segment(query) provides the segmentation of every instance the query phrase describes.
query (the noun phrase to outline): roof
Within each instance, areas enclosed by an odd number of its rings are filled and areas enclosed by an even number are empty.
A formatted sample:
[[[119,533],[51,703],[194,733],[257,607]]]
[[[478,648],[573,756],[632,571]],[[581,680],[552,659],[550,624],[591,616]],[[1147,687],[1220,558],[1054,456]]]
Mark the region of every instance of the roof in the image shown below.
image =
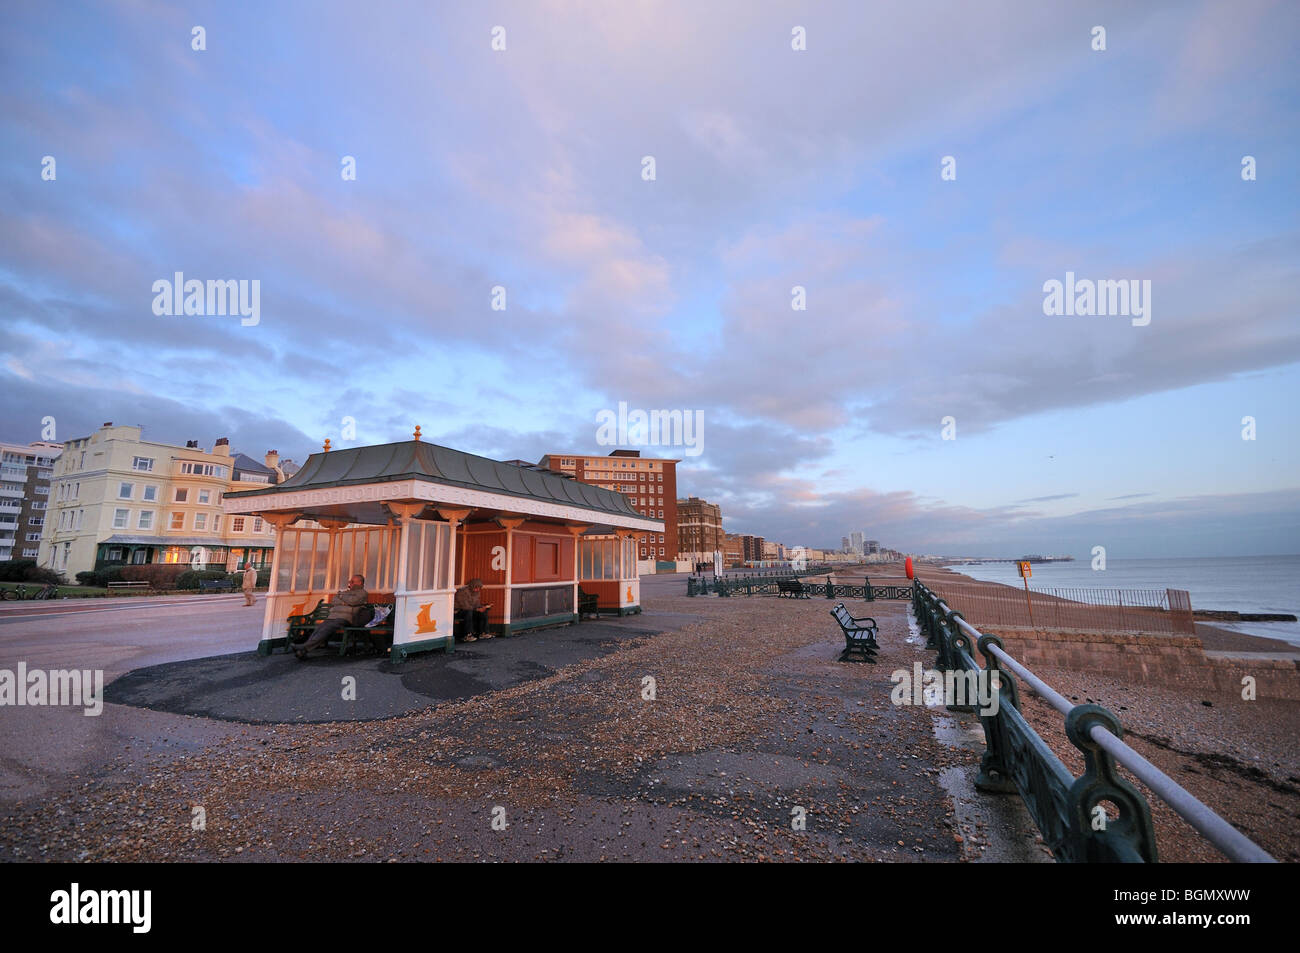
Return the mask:
[[[299,471],[279,485],[224,493],[225,500],[317,489],[412,480],[563,505],[644,521],[647,517],[635,510],[624,494],[569,479],[555,472],[529,469],[422,441],[409,441],[312,453]]]
[[[242,453],[236,453],[233,458],[233,465],[234,469],[243,471],[268,474],[274,476],[275,471],[271,468]]]
[[[250,546],[266,548],[270,545],[268,540],[234,541],[225,538],[164,536],[149,536],[114,534],[97,545],[136,545],[200,547],[214,548],[245,547]]]

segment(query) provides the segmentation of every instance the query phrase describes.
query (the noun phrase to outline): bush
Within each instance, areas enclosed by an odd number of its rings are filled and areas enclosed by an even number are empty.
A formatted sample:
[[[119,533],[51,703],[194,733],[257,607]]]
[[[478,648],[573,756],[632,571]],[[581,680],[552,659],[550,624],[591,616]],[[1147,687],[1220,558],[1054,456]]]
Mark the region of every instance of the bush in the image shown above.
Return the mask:
[[[50,569],[39,567],[34,559],[20,559],[0,562],[0,581],[25,582],[60,585],[66,583],[63,574]]]
[[[122,577],[122,567],[112,566],[90,571],[76,573],[76,577],[78,584],[83,586],[105,588],[109,582],[121,581]]]
[[[26,579],[25,572],[36,567],[36,561],[32,559],[14,559],[0,562],[0,581],[20,582]]]
[[[191,570],[181,573],[174,584],[174,588],[189,590],[198,590],[200,581],[209,580],[233,581],[230,574],[224,571],[212,570],[196,571]],[[233,584],[238,586],[237,582]]]
[[[121,581],[148,581],[154,589],[172,589],[177,588],[176,581],[184,573],[190,571],[187,564],[156,564],[133,565],[121,567]]]

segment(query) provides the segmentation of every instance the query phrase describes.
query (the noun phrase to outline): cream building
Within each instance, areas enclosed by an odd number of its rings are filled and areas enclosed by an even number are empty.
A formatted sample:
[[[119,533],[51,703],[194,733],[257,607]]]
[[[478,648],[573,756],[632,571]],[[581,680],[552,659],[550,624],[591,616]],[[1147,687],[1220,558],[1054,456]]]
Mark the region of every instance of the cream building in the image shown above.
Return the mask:
[[[227,516],[221,508],[225,491],[278,483],[284,479],[275,450],[268,453],[264,465],[242,454],[232,454],[227,439],[219,439],[211,452],[198,448],[196,440],[184,447],[143,440],[141,427],[106,424],[89,436],[67,442],[55,467],[38,563],[72,577],[78,572],[119,565],[184,562],[201,568],[235,569],[250,559],[258,566],[269,566],[274,542],[273,528],[257,517]]]

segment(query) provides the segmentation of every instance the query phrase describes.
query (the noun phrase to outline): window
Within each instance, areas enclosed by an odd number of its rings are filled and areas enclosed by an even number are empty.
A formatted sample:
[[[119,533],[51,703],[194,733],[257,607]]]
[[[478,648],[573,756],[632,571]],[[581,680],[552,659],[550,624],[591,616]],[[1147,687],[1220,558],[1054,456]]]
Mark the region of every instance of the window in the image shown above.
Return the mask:
[[[261,517],[255,517],[253,521],[253,533],[259,533],[263,532],[263,521]]]
[[[197,462],[187,461],[181,463],[181,473],[186,474],[209,476],[214,476],[223,479],[227,477],[227,467]]]
[[[29,518],[28,522],[29,526],[43,526],[44,520],[43,518]]]
[[[142,500],[151,502],[157,500],[157,486],[153,485],[145,485],[142,489]]]
[[[207,513],[196,513],[194,516],[193,528],[197,531],[206,531],[207,525]]]
[[[222,514],[218,513],[213,516],[213,525],[212,527],[214,532],[219,532],[221,524]]]
[[[208,505],[210,502],[211,494],[209,489],[200,489],[198,492],[198,504]]]
[[[240,533],[244,532],[245,517],[241,516],[232,517],[231,530],[232,533]]]
[[[129,509],[114,509],[114,515],[112,525],[113,529],[123,529],[127,528],[129,520]]]
[[[73,527],[76,531],[82,529],[82,524],[84,513],[84,509],[78,509],[75,513],[75,518]]]
[[[40,538],[40,533],[26,533],[26,542],[39,542]]]
[[[33,491],[38,495],[49,495],[49,487],[44,485],[37,485]]]
[[[108,548],[107,557],[108,561],[121,561],[122,557],[122,549],[117,547]]]
[[[38,554],[38,549],[30,548],[23,550],[23,557],[27,558],[30,557],[36,557]]]
[[[658,555],[662,556],[665,555],[665,551],[664,547],[659,547],[658,554]]]
[[[140,512],[138,519],[138,528],[143,530],[152,529],[153,523],[154,511],[147,511]]]
[[[184,523],[185,515],[183,511],[179,511],[171,513],[170,525],[170,529],[175,530],[180,530],[184,529]]]
[[[119,487],[118,498],[128,500],[132,498],[133,494],[133,484],[128,482],[120,482]]]
[[[154,459],[137,456],[133,458],[132,469],[141,472],[152,472],[154,465]]]
[[[31,509],[36,510],[42,510],[46,509],[47,504],[43,501],[33,501],[31,504]]]

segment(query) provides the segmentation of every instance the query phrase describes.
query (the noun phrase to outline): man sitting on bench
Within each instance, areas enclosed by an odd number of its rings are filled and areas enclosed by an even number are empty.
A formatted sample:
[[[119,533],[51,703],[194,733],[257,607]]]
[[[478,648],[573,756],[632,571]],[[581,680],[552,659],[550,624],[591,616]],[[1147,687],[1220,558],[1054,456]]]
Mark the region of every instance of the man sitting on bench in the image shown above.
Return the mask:
[[[454,602],[454,631],[459,630],[463,635],[463,642],[473,642],[480,638],[487,639],[493,636],[487,629],[488,611],[492,604],[481,604],[482,582],[481,578],[472,578],[467,584],[456,591]]]
[[[318,624],[304,644],[294,648],[294,652],[299,660],[304,660],[311,651],[326,642],[330,636],[342,629],[354,624],[356,610],[367,603],[368,595],[364,588],[364,577],[358,574],[351,577],[347,588],[336,595],[332,601],[326,619]]]

